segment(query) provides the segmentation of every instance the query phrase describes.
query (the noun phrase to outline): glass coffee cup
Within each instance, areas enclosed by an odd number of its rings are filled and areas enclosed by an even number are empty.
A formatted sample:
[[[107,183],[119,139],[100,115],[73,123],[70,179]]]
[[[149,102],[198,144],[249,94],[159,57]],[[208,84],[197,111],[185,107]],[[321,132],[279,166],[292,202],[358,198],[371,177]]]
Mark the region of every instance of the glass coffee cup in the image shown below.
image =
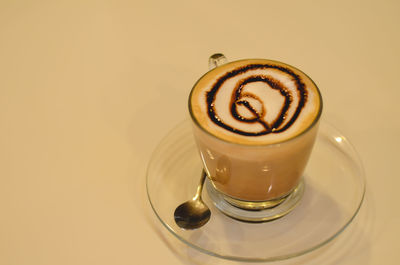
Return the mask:
[[[193,132],[205,172],[208,178],[207,190],[214,203],[221,211],[229,216],[243,221],[260,222],[272,220],[287,215],[299,202],[304,191],[303,174],[315,141],[322,109],[322,99],[318,88],[308,76],[296,68],[280,62],[263,59],[251,59],[228,62],[223,54],[214,54],[209,61],[211,70],[201,77],[193,87],[189,97],[189,110],[192,121]]]

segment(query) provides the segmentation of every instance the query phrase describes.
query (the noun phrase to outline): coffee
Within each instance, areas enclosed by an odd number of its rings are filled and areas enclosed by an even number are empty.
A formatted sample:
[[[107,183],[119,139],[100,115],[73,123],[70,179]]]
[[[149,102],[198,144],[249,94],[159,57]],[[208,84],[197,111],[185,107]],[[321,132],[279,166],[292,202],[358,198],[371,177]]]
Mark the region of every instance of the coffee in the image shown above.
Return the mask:
[[[217,137],[230,142],[249,145],[259,145],[276,143],[287,140],[296,136],[307,130],[320,114],[320,94],[314,83],[303,73],[295,68],[282,63],[268,60],[241,60],[221,66],[209,72],[198,81],[194,87],[190,96],[189,105],[193,117],[200,127]]]
[[[194,134],[204,166],[216,190],[225,195],[231,201],[244,201],[261,202],[273,200],[279,201],[293,191],[299,183],[314,143],[322,107],[322,100],[318,89],[311,79],[298,69],[279,62],[261,59],[252,59],[233,62],[222,65],[208,72],[194,85],[189,98],[189,107],[194,126]]]

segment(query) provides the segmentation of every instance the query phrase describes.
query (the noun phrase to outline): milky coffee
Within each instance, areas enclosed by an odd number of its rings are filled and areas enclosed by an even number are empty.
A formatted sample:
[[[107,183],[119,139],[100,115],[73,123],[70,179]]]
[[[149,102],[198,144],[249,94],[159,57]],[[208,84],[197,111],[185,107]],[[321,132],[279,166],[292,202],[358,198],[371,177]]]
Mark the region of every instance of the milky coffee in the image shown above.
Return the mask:
[[[194,86],[189,97],[189,107],[194,125],[194,133],[204,165],[216,189],[226,195],[235,199],[253,201],[266,201],[284,197],[288,194],[298,185],[309,157],[315,138],[322,107],[322,100],[318,89],[311,79],[298,69],[280,62],[261,59],[251,59],[228,63],[213,69],[204,75]]]

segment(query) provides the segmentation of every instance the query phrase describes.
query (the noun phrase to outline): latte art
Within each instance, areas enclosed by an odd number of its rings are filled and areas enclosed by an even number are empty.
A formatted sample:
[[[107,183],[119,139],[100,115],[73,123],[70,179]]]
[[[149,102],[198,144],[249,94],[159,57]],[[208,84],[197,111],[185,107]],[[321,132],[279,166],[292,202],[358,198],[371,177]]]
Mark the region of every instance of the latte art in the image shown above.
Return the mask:
[[[252,64],[227,73],[221,77],[207,94],[208,117],[217,125],[234,133],[247,136],[257,136],[272,133],[279,133],[289,128],[295,121],[298,117],[307,99],[307,92],[304,88],[304,84],[300,80],[299,76],[290,70],[279,66],[266,64]],[[237,79],[235,86],[231,86],[232,88],[230,106],[223,105],[222,108],[229,108],[231,117],[240,122],[251,124],[257,124],[260,126],[247,126],[245,131],[237,128],[233,125],[228,124],[218,113],[215,101],[222,86],[231,78]],[[266,115],[268,111],[268,106],[256,92],[250,89],[246,90],[246,86],[258,82],[267,89],[277,90],[283,99],[282,105],[274,119],[270,122],[266,120]],[[256,73],[259,69],[276,71],[278,76],[274,77],[273,72],[268,75],[261,75]],[[281,77],[287,75],[286,79]],[[293,84],[285,85],[290,82]]]
[[[321,112],[321,101],[319,92],[315,84],[303,73],[298,69],[282,63],[268,60],[255,59],[232,62],[218,67],[205,74],[196,84],[192,90],[189,101],[192,117],[200,127],[218,138],[231,142],[254,145],[276,143],[292,138],[306,130],[317,120]]]

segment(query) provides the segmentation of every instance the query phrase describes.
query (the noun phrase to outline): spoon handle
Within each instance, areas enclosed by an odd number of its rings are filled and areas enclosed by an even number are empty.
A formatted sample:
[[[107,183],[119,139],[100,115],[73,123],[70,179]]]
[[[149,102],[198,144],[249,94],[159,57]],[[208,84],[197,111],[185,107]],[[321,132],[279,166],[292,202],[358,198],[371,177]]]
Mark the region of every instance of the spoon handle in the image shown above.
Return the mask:
[[[202,173],[199,184],[197,188],[197,190],[195,196],[194,195],[193,200],[196,200],[201,197],[201,195],[203,188],[205,180],[207,175],[204,169],[203,168]]]

